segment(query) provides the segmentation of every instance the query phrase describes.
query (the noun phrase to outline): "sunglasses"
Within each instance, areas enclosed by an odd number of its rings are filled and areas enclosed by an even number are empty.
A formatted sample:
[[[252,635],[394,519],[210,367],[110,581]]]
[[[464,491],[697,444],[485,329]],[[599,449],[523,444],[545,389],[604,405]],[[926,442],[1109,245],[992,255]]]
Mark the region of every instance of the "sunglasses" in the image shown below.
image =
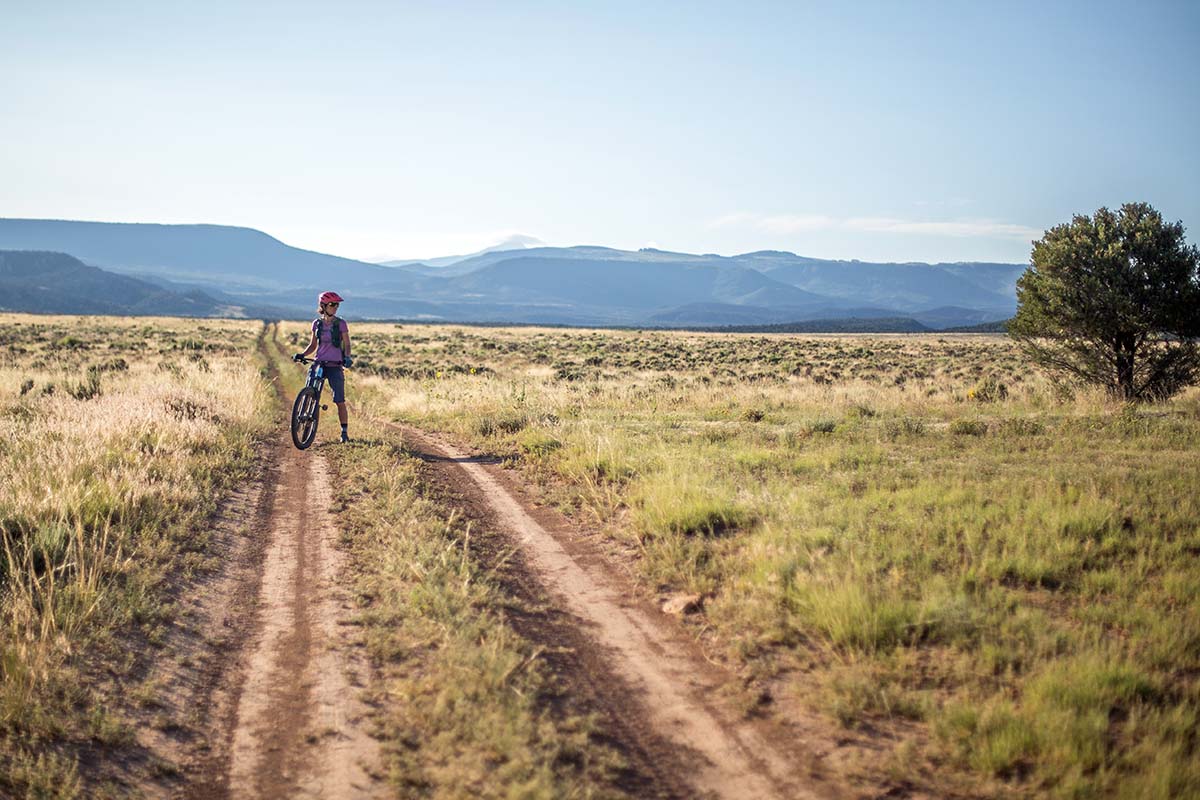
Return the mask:
[[[340,306],[340,303],[336,302],[328,302],[324,305],[329,306]]]

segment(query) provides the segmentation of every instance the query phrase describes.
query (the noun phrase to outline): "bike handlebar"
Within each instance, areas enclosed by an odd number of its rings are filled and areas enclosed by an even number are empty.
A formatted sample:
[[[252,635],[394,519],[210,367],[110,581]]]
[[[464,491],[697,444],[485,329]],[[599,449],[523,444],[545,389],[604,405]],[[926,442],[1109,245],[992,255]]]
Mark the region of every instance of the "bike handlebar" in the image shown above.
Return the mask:
[[[342,366],[343,362],[340,360],[327,360],[329,359],[320,360],[313,358],[302,357],[298,358],[293,358],[293,361],[306,365],[312,363],[320,363],[330,365]]]

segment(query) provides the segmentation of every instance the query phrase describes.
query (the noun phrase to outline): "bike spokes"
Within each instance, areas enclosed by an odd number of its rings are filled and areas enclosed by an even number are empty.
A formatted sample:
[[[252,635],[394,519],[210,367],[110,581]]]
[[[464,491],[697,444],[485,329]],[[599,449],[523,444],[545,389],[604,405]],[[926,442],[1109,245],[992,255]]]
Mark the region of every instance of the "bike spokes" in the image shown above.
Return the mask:
[[[297,396],[293,407],[291,423],[291,433],[294,445],[299,449],[306,449],[315,438],[319,423],[319,393],[311,387],[304,387]]]

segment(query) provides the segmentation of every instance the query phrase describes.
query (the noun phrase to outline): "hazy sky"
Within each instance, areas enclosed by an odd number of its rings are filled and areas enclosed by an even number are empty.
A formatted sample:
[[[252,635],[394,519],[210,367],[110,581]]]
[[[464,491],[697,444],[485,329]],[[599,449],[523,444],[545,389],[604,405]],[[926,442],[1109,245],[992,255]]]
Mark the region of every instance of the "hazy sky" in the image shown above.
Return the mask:
[[[883,260],[1027,260],[1030,240],[1073,214],[1142,199],[1189,226],[1189,241],[1200,242],[1200,2],[705,3],[584,2],[424,3],[73,2],[0,0],[0,216],[159,222],[210,222],[256,227],[295,245],[355,257],[421,257],[475,250],[519,231],[553,244],[600,244],[730,254],[769,247],[813,256]]]

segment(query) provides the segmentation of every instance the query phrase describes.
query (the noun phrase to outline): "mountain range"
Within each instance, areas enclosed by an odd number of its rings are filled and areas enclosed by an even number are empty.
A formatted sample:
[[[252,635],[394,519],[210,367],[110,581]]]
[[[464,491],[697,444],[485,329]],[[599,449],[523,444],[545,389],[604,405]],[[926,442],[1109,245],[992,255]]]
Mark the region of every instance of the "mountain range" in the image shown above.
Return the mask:
[[[150,288],[131,293],[130,284],[113,283],[113,291],[139,298],[126,313],[311,316],[318,291],[332,287],[347,297],[346,316],[356,318],[592,325],[691,327],[775,325],[818,320],[911,320],[935,330],[1004,320],[1015,311],[1015,284],[1026,265],[987,263],[877,263],[815,259],[780,251],[760,251],[733,256],[699,255],[650,249],[629,251],[597,246],[545,247],[525,238],[512,249],[490,249],[471,255],[378,265],[291,247],[258,230],[214,225],[175,225],[0,219],[0,250],[42,252],[38,259],[22,261],[24,272],[0,279],[36,285],[24,310],[85,313],[80,303],[90,295],[99,302],[112,294],[78,291],[82,274],[94,283],[106,275]],[[50,258],[49,253],[69,254],[71,262]],[[114,313],[111,304],[96,313]]]

